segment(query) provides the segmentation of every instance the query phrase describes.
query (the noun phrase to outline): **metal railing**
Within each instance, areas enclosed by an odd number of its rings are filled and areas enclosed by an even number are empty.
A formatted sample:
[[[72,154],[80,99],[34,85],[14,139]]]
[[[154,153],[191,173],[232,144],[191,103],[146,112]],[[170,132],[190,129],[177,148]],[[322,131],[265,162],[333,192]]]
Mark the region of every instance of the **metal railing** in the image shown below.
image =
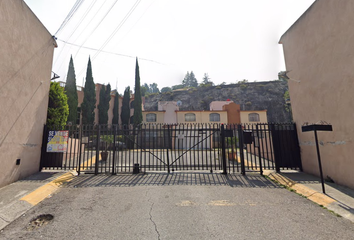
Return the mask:
[[[232,124],[228,125],[216,124],[142,124],[137,126],[129,125],[92,125],[68,126],[63,129],[57,128],[48,129],[45,125],[44,130],[41,161],[41,169],[74,169],[80,174],[81,172],[97,174],[101,173],[114,174],[126,172],[170,171],[200,170],[213,172],[220,171],[224,173],[233,172],[240,172],[244,174],[249,171],[262,173],[264,169],[274,169],[278,171],[285,168],[301,168],[301,163],[298,146],[295,124]],[[56,142],[51,140],[55,134],[68,136],[63,141],[65,151],[59,152],[51,152],[55,147]]]

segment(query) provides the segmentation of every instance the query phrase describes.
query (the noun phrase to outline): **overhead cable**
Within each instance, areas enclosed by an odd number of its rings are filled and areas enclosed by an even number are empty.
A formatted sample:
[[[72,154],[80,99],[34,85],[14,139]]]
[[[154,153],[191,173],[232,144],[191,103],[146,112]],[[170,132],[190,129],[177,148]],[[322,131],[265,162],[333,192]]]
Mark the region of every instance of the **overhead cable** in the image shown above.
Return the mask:
[[[112,33],[96,53],[93,58],[94,60],[104,48],[111,40],[122,26],[123,26],[126,21],[134,11],[139,4],[140,4],[141,0],[137,0],[130,10],[129,11],[125,16],[123,19]]]
[[[59,28],[54,35],[54,36],[58,36],[57,35],[65,26],[70,20],[71,18],[76,12],[80,7],[81,5],[85,0],[77,0],[72,8],[64,20]]]
[[[73,46],[82,48],[95,51],[99,51],[99,49],[88,47],[83,46],[72,43],[59,39],[58,40],[66,44],[71,45]],[[116,55],[124,57],[133,58],[135,59],[137,57],[135,56],[123,54],[107,51],[105,51],[101,50],[102,53],[113,54],[111,55]],[[159,64],[166,65],[166,64],[158,62],[158,61],[153,60],[139,57],[139,60],[142,60],[152,62]]]

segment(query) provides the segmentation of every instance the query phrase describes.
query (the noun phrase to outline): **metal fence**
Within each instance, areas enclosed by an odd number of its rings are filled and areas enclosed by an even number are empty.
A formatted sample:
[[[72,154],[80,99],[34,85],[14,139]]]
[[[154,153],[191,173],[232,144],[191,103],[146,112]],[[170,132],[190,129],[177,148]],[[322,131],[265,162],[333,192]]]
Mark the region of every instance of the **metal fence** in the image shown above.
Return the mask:
[[[221,171],[225,173],[230,172],[240,172],[244,174],[248,171],[257,171],[262,173],[263,169],[274,169],[278,170],[286,168],[301,168],[301,163],[297,139],[295,124],[261,124],[247,125],[237,124],[231,125],[209,124],[142,124],[138,126],[106,125],[92,125],[68,126],[63,129],[55,128],[50,129],[45,126],[44,130],[41,163],[41,169],[73,169],[80,172],[99,174],[103,173],[116,174],[122,172],[174,171],[195,170]],[[66,135],[64,140],[52,140],[57,136]],[[53,152],[54,147],[57,152]]]

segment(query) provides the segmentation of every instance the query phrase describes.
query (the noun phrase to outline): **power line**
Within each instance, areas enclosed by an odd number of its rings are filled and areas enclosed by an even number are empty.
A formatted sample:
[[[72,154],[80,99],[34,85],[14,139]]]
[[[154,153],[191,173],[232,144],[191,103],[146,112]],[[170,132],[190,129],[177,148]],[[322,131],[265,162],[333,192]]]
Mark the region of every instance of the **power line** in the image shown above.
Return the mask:
[[[90,33],[90,34],[87,36],[91,36],[93,33],[100,25],[109,13],[113,8],[118,1],[119,0],[114,0],[116,1],[112,4],[108,10],[101,19],[95,27]],[[90,37],[87,37],[81,45],[82,46],[84,45],[89,38]],[[74,57],[75,58],[80,50],[80,48],[79,48]]]
[[[113,3],[105,13],[104,15],[98,23],[90,33],[88,36],[91,36],[93,33],[100,25],[113,8],[118,1],[119,0],[115,0]],[[86,37],[86,38],[83,43],[82,41],[81,47],[80,45],[79,48],[76,52],[74,56],[74,60],[75,59],[81,48],[86,42],[89,38],[90,37]],[[60,70],[64,62],[65,61],[62,61],[58,69]],[[82,72],[83,70],[77,75],[79,76]],[[100,8],[103,6],[102,4]],[[92,18],[90,22],[93,20]],[[64,43],[66,42],[64,41],[63,41]],[[58,57],[57,59],[59,59]]]
[[[82,48],[95,51],[99,51],[99,49],[88,47],[87,47],[72,43],[59,39],[56,39],[66,44],[71,45],[73,46]],[[135,59],[137,57],[135,56],[123,54],[107,51],[102,50],[99,52],[110,54],[124,57],[133,58]],[[166,65],[166,64],[158,62],[158,61],[153,60],[139,57],[139,60],[142,60],[157,63],[157,64]]]
[[[141,0],[137,0],[128,12],[123,19],[118,25],[108,38],[104,43],[97,51],[94,56],[93,55],[92,61],[98,56],[100,52],[102,52],[104,48],[112,39],[118,31],[124,24],[130,16],[134,11],[139,4],[140,4]],[[78,75],[79,76],[82,74],[85,69],[86,68],[82,68]]]
[[[76,12],[80,7],[81,5],[85,0],[77,0],[68,14],[64,20],[59,28],[54,35],[55,36],[61,31],[70,20],[71,18]]]
[[[125,16],[118,26],[116,28],[108,38],[105,42],[96,53],[93,58],[93,60],[97,57],[102,50],[111,40],[119,30],[124,24],[130,16],[134,11],[139,4],[140,4],[141,0],[137,0],[129,11]]]
[[[95,4],[97,1],[98,0],[94,0],[90,5],[75,27],[73,31],[72,31],[70,35],[67,39],[68,40],[69,40],[80,25],[86,17],[89,12],[90,12],[92,8]],[[60,57],[64,49],[64,46],[60,51],[55,60],[54,64],[56,64],[56,63]],[[105,2],[104,1],[99,10],[96,12],[95,17],[97,13],[102,7]],[[62,62],[59,68],[60,69],[63,63],[64,62]],[[88,24],[92,21],[93,18],[91,18],[90,22]],[[84,28],[85,30],[88,25],[85,25],[87,26]],[[81,31],[80,35],[82,33]]]
[[[141,19],[145,14],[150,7],[154,4],[156,0],[152,1],[154,2],[150,2],[152,3],[147,7],[143,13],[139,18],[129,30],[123,37],[124,38],[121,38],[119,42],[116,43],[118,43],[122,41],[130,32]]]

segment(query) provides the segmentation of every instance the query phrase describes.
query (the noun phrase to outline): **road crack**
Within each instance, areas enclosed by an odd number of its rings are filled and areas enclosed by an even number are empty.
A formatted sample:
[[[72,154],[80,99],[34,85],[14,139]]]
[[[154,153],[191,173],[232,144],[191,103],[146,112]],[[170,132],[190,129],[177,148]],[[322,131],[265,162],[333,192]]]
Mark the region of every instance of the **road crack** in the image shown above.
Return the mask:
[[[149,213],[150,217],[150,221],[154,224],[155,230],[158,236],[158,240],[160,240],[160,234],[157,228],[157,225],[152,218],[152,214],[151,214],[153,209],[154,203],[152,203]]]
[[[158,236],[158,240],[160,240],[160,234],[158,230],[157,225],[153,219],[152,215],[152,211],[153,209],[154,203],[152,203],[150,209],[149,213],[150,219],[150,220],[153,224],[155,229],[155,233],[156,232]],[[148,200],[149,203],[151,200],[151,196]],[[147,195],[149,190],[146,191],[146,197]]]

